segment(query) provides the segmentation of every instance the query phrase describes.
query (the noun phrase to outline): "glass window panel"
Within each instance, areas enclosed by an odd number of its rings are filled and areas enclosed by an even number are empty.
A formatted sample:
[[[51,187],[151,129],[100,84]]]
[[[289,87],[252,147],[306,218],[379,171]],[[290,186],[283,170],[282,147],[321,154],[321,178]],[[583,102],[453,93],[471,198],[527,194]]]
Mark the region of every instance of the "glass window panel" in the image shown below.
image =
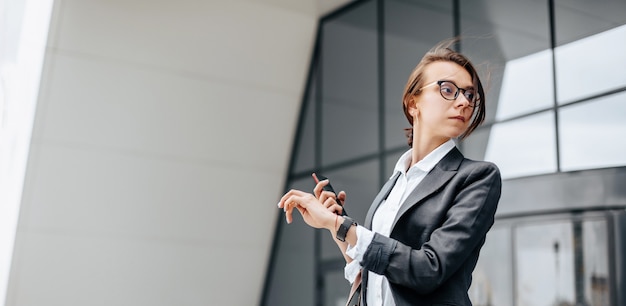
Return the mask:
[[[328,177],[336,192],[346,191],[346,201],[345,205],[346,211],[354,220],[361,224],[364,222],[366,214],[374,198],[377,194],[380,188],[379,181],[379,163],[377,159],[352,166],[327,172],[322,174]],[[322,234],[322,257],[324,260],[328,259],[343,258],[335,242],[325,230]]]
[[[476,160],[484,160],[487,146],[489,142],[489,139],[491,127],[489,126],[484,126],[477,129],[467,138],[462,141],[459,146],[465,157]]]
[[[325,273],[323,280],[324,282],[324,305],[331,306],[345,306],[349,294],[350,288],[348,281],[344,278],[344,274],[343,269],[339,270]]]
[[[309,85],[309,93],[304,103],[305,111],[302,118],[301,127],[301,133],[295,141],[297,142],[297,146],[295,149],[295,155],[294,168],[291,169],[292,173],[300,172],[306,170],[314,169],[315,157],[314,158],[315,150],[315,114],[316,92],[316,76],[314,74]]]
[[[407,147],[407,138],[404,129],[411,127],[402,109],[402,103],[399,97],[398,100],[393,101],[396,106],[391,106],[389,102],[393,100],[386,100],[385,119],[385,148],[388,149]],[[401,92],[397,94],[401,96]]]
[[[453,36],[452,1],[435,1],[423,0],[415,1],[393,0],[383,2],[385,6],[384,11],[385,22],[384,27],[385,34],[384,39],[384,64],[385,70],[384,82],[385,104],[385,148],[395,148],[407,144],[403,129],[410,126],[402,110],[402,95],[409,76],[411,72],[421,59],[424,54],[438,42]],[[424,31],[418,29],[429,29]]]
[[[575,217],[572,221],[558,220],[543,223],[525,224],[515,229],[515,249],[516,260],[515,265],[517,274],[516,293],[518,305],[536,305],[540,306],[565,305],[581,305],[610,306],[611,288],[609,284],[611,277],[609,269],[609,242],[608,225],[605,219],[601,219],[596,217],[583,219]]]
[[[609,262],[608,228],[605,220],[589,220],[582,223],[582,227],[583,231],[582,236],[583,243],[582,249],[584,253],[584,293],[586,304],[594,306],[610,306],[610,288],[609,283],[610,281]]]
[[[355,105],[330,104],[324,106],[322,125],[322,166],[327,166],[357,158],[361,156],[375,153],[378,149],[378,138],[379,132],[377,111],[370,108],[360,108]]]
[[[405,151],[401,151],[396,153],[387,154],[386,158],[385,167],[385,173],[383,173],[383,176],[385,180],[384,184],[388,178],[390,178],[394,173],[394,169],[397,162],[401,155],[405,153]],[[410,149],[407,145],[406,150]]]
[[[461,50],[464,54],[468,55],[476,67],[486,88],[486,97],[487,105],[486,122],[492,122],[497,112],[502,81],[507,62],[546,50],[550,48],[548,9],[546,2],[542,1],[492,0],[466,0],[459,1],[460,9],[460,21],[462,41]],[[551,62],[547,62],[533,72],[533,77],[544,79],[552,75],[538,75],[550,70]]]
[[[595,168],[626,165],[626,142],[623,137],[626,133],[626,122],[624,118],[626,111],[626,91],[595,100],[563,107],[559,111],[559,123],[561,164],[562,170],[568,171]]]
[[[555,26],[557,45],[563,45],[597,33],[600,33],[620,25],[626,24],[626,1],[620,0],[602,0],[601,2],[580,0],[555,0]]]
[[[557,84],[557,99],[559,103],[565,103],[626,86],[626,51],[626,24],[612,29],[589,36],[556,48],[555,53]],[[622,13],[626,14],[626,10]]]
[[[513,305],[513,281],[512,262],[511,235],[509,228],[500,227],[494,226],[487,235],[485,244],[481,250],[479,259],[476,267],[472,275],[472,283],[468,293],[474,306],[490,306],[494,305],[503,306],[509,306]]]
[[[378,83],[376,5],[376,1],[369,1],[361,4],[322,25],[321,60],[322,86],[321,90],[322,98],[322,164],[327,165],[354,158],[366,154],[377,152],[379,147],[378,104]]]
[[[552,71],[552,53],[549,49],[512,60],[507,62],[505,68],[501,87],[496,116],[496,120],[500,120],[547,108],[553,106],[554,97]]]
[[[278,222],[281,222],[279,233],[274,239],[278,239],[276,249],[276,253],[272,259],[275,264],[272,266],[271,277],[269,281],[269,286],[268,295],[264,305],[304,305],[313,306],[315,289],[314,278],[315,273],[314,266],[315,262],[314,257],[314,229],[306,225],[302,219],[299,213],[294,213],[294,222],[287,224],[283,215],[281,212]],[[304,190],[311,190],[311,185],[310,178],[294,181],[289,187],[289,189],[294,188]]]
[[[484,50],[486,57],[479,57],[489,61],[492,57],[510,60],[548,49],[550,45],[548,7],[546,2],[540,1],[494,0],[465,0],[460,2],[461,22],[461,31],[464,38],[470,40],[462,44],[463,49],[478,51],[482,50],[483,44],[486,43],[496,48],[491,50]]]
[[[554,116],[552,112],[544,112],[539,114],[511,121],[496,124],[492,126],[486,152],[485,159],[494,162],[501,170],[502,178],[507,178],[553,172],[556,172],[556,149]]]
[[[557,305],[575,305],[575,292],[574,253],[572,223],[562,221],[548,224],[540,224],[524,225],[515,229],[515,265],[517,277],[516,286],[516,305],[550,306]]]

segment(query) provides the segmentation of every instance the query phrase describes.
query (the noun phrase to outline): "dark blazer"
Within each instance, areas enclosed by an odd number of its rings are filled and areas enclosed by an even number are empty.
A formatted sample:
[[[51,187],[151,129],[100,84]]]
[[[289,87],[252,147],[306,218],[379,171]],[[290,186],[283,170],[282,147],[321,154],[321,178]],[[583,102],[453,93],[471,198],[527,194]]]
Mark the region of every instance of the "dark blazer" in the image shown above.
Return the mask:
[[[367,271],[384,275],[389,282],[396,305],[471,305],[467,291],[471,283],[471,274],[476,265],[480,249],[484,243],[486,234],[493,224],[495,214],[501,191],[501,178],[498,168],[492,163],[466,159],[457,148],[453,148],[426,176],[416,189],[412,191],[402,204],[392,226],[390,237],[386,237],[376,233],[361,262],[362,267],[363,298],[366,298],[367,282]],[[371,228],[372,216],[380,204],[389,194],[399,175],[399,171],[385,184],[370,207],[365,222],[365,227]]]

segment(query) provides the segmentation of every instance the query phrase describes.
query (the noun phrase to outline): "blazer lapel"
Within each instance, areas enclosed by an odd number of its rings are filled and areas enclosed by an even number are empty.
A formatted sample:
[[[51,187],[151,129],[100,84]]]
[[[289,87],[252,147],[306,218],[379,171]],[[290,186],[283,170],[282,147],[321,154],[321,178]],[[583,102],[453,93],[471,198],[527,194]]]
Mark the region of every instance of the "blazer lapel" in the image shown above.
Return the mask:
[[[384,199],[386,199],[395,183],[400,175],[400,173],[398,170],[386,183],[381,190],[374,200],[370,207],[365,219],[365,223],[364,224],[366,228],[371,229],[373,214],[377,209]]]
[[[430,171],[418,185],[408,196],[402,204],[395,218],[391,228],[393,228],[401,216],[412,207],[431,194],[435,192],[452,178],[456,173],[464,157],[456,147],[455,147]]]

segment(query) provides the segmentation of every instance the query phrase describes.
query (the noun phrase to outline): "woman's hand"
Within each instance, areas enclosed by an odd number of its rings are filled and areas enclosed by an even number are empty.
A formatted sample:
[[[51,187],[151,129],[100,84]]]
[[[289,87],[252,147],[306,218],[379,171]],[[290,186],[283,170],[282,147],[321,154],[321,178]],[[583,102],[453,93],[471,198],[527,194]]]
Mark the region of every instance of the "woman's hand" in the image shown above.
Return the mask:
[[[343,205],[345,204],[346,194],[344,191],[340,191],[337,196],[332,192],[323,190],[324,187],[329,184],[329,180],[325,179],[317,183],[313,191],[316,198],[330,211],[336,214],[341,215],[343,211]],[[318,180],[314,172],[312,175],[316,181]]]
[[[325,228],[334,231],[334,225],[338,216],[329,210],[312,194],[298,190],[292,189],[283,196],[278,203],[278,207],[283,209],[285,212],[287,223],[290,223],[294,220],[292,216],[294,207],[300,212],[305,222],[310,226],[316,228]]]

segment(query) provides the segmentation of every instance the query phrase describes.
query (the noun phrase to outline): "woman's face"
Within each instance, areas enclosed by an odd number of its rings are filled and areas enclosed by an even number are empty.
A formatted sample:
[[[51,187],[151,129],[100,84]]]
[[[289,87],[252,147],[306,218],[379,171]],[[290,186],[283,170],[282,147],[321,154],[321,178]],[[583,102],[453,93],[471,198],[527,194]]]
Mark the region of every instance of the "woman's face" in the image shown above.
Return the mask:
[[[426,66],[423,74],[425,82],[420,94],[414,97],[414,103],[409,108],[409,112],[413,117],[414,124],[417,124],[417,132],[419,137],[440,138],[456,138],[464,132],[469,125],[473,110],[472,106],[467,96],[471,96],[474,91],[471,75],[461,66],[453,62],[442,61],[432,63]],[[454,100],[453,95],[458,90],[458,96]]]

